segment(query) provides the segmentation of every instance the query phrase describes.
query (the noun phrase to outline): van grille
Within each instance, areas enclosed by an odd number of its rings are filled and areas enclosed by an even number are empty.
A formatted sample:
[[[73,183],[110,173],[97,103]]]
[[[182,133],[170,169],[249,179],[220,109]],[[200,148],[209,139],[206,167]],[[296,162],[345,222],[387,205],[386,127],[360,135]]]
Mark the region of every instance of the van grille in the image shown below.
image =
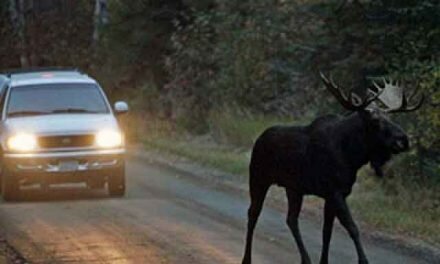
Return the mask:
[[[89,147],[93,145],[95,139],[94,135],[64,135],[58,136],[45,136],[39,137],[38,142],[40,147],[43,148],[62,148],[83,147]]]

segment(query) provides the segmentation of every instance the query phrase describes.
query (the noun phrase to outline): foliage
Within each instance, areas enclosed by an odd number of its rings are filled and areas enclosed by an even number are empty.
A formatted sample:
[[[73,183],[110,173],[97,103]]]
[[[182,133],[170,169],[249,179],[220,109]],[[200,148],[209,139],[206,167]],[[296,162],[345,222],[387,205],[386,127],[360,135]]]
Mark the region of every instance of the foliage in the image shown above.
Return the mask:
[[[72,66],[72,65],[86,69],[90,66],[92,60],[91,51],[92,20],[89,18],[92,16],[93,4],[89,1],[76,1],[70,5],[64,3],[59,5],[66,4],[65,8],[57,9],[53,6],[47,10],[37,10],[29,9],[24,13],[25,21],[25,35],[24,39],[26,43],[24,50],[19,50],[21,45],[18,36],[18,32],[13,28],[5,1],[0,4],[0,55],[2,59],[0,62],[0,68],[16,68],[21,67],[20,60],[20,55],[26,55],[31,61],[31,66]]]
[[[388,27],[389,32],[384,40],[385,48],[384,57],[390,74],[403,81],[408,88],[417,88],[427,96],[425,107],[414,114],[401,117],[401,122],[406,126],[409,133],[413,135],[416,150],[410,154],[412,162],[405,163],[406,174],[410,170],[411,174],[422,176],[423,181],[430,178],[440,182],[440,134],[440,111],[439,107],[432,107],[431,103],[440,97],[440,49],[438,45],[440,41],[440,31],[438,27],[440,19],[437,15],[440,11],[440,4],[436,1],[405,1],[405,3],[394,3],[392,10],[396,17],[394,24],[395,28]]]
[[[297,5],[282,1],[262,0],[257,2],[251,1],[232,2],[228,1],[216,1],[215,8],[194,12],[192,25],[178,27],[172,38],[173,52],[165,59],[170,80],[167,86],[176,116],[190,116],[193,121],[190,126],[205,125],[211,109],[226,104],[237,104],[252,111],[286,115],[294,114],[298,116],[308,111],[313,111],[309,105],[318,102],[316,94],[310,87],[314,80],[304,72],[310,69],[315,49],[314,28],[319,28],[321,22],[313,13],[303,13],[300,17]]]
[[[14,47],[15,38],[13,33],[12,26],[10,23],[8,10],[9,6],[9,1],[0,1],[0,54],[1,58],[0,63],[0,68],[4,67],[8,68],[15,65],[11,65],[10,60],[15,56],[17,56],[17,51]]]
[[[104,44],[110,54],[121,63],[127,65],[133,64],[134,68],[144,67],[149,64],[156,67],[161,59],[160,57],[166,49],[169,36],[173,29],[171,21],[176,17],[179,6],[178,1],[167,1],[167,5],[164,1],[154,0],[138,0],[127,2],[115,0],[109,0],[109,9],[111,21],[107,28],[105,37]]]
[[[271,126],[284,124],[289,125],[295,124],[298,125],[303,125],[309,121],[309,118],[304,118],[300,120],[287,117],[279,117],[260,114],[255,114],[237,107],[229,106],[214,110],[210,112],[209,121],[209,126],[212,137],[219,143],[225,144],[247,149],[251,149],[257,137],[266,129]]]
[[[367,78],[386,75],[403,81],[408,88],[420,87],[420,92],[427,95],[429,101],[439,97],[439,17],[439,4],[434,0],[416,1],[373,1],[347,4],[335,14],[336,2],[312,1],[281,1],[267,0],[234,2],[217,0],[214,8],[195,11],[193,23],[189,26],[178,26],[172,37],[172,52],[166,59],[166,65],[169,76],[167,95],[172,102],[172,108],[176,117],[188,129],[200,132],[210,129],[218,135],[220,130],[223,138],[229,138],[232,144],[247,145],[253,140],[247,132],[230,125],[233,118],[225,118],[228,106],[235,105],[257,116],[261,113],[299,118],[305,114],[311,116],[328,111],[330,105],[335,107],[333,100],[319,89],[316,76],[319,69],[332,71],[344,86],[354,87],[357,92],[364,93],[369,83]],[[413,174],[435,176],[439,174],[439,115],[439,109],[427,105],[415,114],[402,115],[398,119],[415,139],[416,150],[407,157],[413,161],[405,164],[404,169],[411,168]],[[240,139],[240,131],[248,141]],[[234,129],[236,136],[228,136]],[[246,122],[242,122],[238,125],[243,128]]]

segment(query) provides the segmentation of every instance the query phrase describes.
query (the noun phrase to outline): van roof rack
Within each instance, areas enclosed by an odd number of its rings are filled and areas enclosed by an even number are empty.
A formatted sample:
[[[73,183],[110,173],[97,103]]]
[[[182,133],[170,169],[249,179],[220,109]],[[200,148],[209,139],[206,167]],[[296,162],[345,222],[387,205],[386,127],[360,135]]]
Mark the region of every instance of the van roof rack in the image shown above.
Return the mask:
[[[2,73],[6,75],[9,79],[13,74],[23,74],[39,72],[53,71],[62,72],[73,72],[71,71],[77,72],[81,74],[83,74],[84,73],[77,68],[73,67],[30,67],[32,68],[27,68],[13,69],[7,70],[0,72],[0,74]]]

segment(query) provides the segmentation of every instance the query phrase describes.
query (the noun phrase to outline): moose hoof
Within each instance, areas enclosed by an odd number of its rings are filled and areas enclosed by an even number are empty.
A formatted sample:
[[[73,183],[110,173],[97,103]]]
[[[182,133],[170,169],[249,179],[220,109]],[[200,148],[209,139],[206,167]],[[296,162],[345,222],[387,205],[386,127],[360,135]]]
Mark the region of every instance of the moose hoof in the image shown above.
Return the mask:
[[[361,259],[360,261],[359,259],[359,264],[368,264],[369,263],[367,259]]]
[[[311,260],[308,258],[306,259],[302,259],[301,264],[311,264]]]
[[[251,264],[251,259],[249,258],[245,258],[242,260],[242,264]]]

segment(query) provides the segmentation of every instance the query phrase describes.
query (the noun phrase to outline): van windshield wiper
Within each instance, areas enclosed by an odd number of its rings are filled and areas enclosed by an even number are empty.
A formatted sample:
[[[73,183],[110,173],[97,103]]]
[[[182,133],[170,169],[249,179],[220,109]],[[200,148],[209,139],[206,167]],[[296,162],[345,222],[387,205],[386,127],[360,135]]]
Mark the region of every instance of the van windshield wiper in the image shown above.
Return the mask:
[[[8,117],[23,116],[43,115],[51,114],[49,113],[51,112],[39,111],[32,111],[26,110],[28,111],[17,111],[8,113]]]
[[[50,112],[53,113],[99,113],[99,112],[86,109],[80,108],[67,108],[63,109],[56,109]]]

